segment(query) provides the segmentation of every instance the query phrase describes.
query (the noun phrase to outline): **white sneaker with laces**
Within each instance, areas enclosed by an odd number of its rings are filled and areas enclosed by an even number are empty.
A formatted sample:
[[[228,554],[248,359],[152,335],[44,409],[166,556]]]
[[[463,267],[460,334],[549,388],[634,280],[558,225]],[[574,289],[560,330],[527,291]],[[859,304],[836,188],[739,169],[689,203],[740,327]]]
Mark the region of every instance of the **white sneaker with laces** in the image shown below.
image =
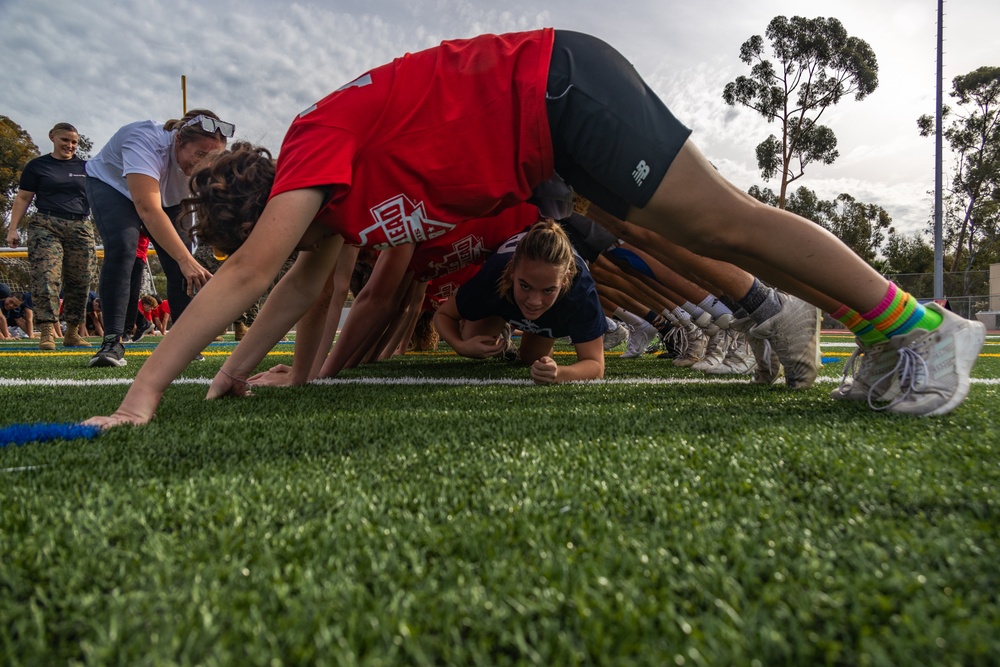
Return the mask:
[[[819,309],[800,299],[778,291],[778,297],[782,307],[781,311],[766,321],[752,327],[749,332],[752,337],[769,341],[784,368],[786,384],[790,389],[803,389],[811,387],[817,377],[821,362],[819,343],[821,316]]]
[[[703,330],[690,321],[684,325],[686,343],[685,347],[672,362],[675,366],[682,367],[690,367],[702,359],[706,353],[708,338]]]
[[[709,337],[706,345],[706,349],[703,358],[690,366],[694,370],[710,373],[714,369],[722,365],[728,349],[728,336],[726,331],[717,329],[715,334]]]
[[[622,323],[619,323],[610,318],[607,318],[608,327],[603,337],[603,346],[605,351],[609,351],[621,344],[628,341],[629,335],[629,328]]]
[[[903,414],[927,416],[947,414],[959,405],[967,396],[971,387],[970,374],[985,341],[985,326],[980,322],[966,319],[932,302],[923,306],[940,314],[944,321],[934,330],[915,329],[904,336],[892,337],[888,343],[888,349],[896,352],[896,363],[890,371],[878,377],[871,385],[869,403],[874,409]]]
[[[640,357],[644,354],[649,343],[657,336],[658,332],[656,328],[646,322],[641,322],[637,325],[634,325],[630,334],[626,351],[621,356],[621,358],[633,358]]]
[[[836,389],[832,390],[830,396],[836,400],[846,400],[869,401],[872,396],[871,387],[876,380],[895,368],[897,361],[897,356],[894,351],[889,349],[888,342],[867,346],[858,339],[857,346],[845,364],[840,384]]]
[[[783,376],[783,368],[779,359],[768,340],[756,338],[748,333],[755,324],[749,316],[734,320],[731,324],[729,329],[743,334],[754,359],[752,384],[772,384]]]
[[[725,357],[719,366],[705,372],[712,374],[720,375],[725,374],[748,374],[756,369],[756,361],[751,349],[746,335],[736,330],[729,330],[729,343]]]

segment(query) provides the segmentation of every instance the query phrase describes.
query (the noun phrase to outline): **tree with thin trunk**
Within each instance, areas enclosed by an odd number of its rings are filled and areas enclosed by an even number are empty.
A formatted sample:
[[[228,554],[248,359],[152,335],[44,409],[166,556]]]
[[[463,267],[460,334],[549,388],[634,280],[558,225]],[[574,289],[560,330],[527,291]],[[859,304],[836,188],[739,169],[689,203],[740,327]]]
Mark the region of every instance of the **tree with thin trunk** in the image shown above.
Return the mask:
[[[832,164],[839,156],[836,136],[830,128],[818,123],[824,112],[847,96],[861,101],[878,87],[878,65],[876,57],[868,43],[859,38],[850,36],[837,18],[807,18],[777,16],[769,23],[765,34],[771,45],[771,58],[764,55],[764,38],[756,34],[741,45],[740,60],[751,67],[751,76],[741,76],[724,87],[723,98],[728,105],[742,105],[755,110],[769,122],[779,121],[781,136],[771,135],[755,148],[758,165],[765,180],[780,176],[778,206],[784,209],[788,185],[802,177],[806,166],[812,163]]]
[[[995,260],[1000,239],[1000,67],[981,67],[971,72],[954,78],[951,93],[959,108],[944,134],[956,156],[950,191],[945,195],[943,218],[948,221],[946,235],[955,245],[950,271],[956,271],[961,254],[965,252],[965,272],[973,270],[979,260]],[[917,120],[921,136],[931,136],[936,129],[933,116],[924,115]],[[952,110],[947,108],[943,110],[944,117],[952,116]]]

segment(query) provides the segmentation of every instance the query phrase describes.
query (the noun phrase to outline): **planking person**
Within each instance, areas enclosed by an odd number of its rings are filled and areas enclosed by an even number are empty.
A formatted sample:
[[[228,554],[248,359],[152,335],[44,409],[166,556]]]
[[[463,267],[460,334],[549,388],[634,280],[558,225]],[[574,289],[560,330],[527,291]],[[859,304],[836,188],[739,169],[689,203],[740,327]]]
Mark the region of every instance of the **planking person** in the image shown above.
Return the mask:
[[[536,384],[549,384],[602,378],[604,371],[604,351],[603,338],[607,325],[594,282],[584,260],[575,253],[566,232],[554,221],[542,220],[525,233],[514,236],[486,261],[479,272],[460,287],[454,296],[438,308],[433,321],[441,337],[460,355],[475,358],[498,356],[505,352],[506,342],[501,334],[507,324],[523,332],[517,358],[530,367],[530,376]],[[578,354],[576,363],[559,367],[552,356],[555,339],[569,336]]]
[[[594,37],[569,31],[543,29],[453,41],[396,59],[357,78],[299,114],[284,137],[276,172],[267,150],[241,148],[216,155],[192,178],[198,237],[231,257],[192,303],[197,315],[180,321],[142,369],[118,410],[108,417],[93,417],[88,423],[104,426],[148,423],[168,386],[219,330],[262,294],[294,248],[304,251],[276,288],[288,307],[282,317],[246,337],[212,382],[207,398],[247,393],[246,376],[318,296],[343,243],[387,248],[435,236],[469,219],[485,217],[532,197],[533,190],[557,173],[582,195],[615,216],[652,230],[699,254],[730,262],[838,317],[867,337],[869,372],[887,368],[891,411],[917,415],[949,413],[969,394],[971,368],[985,339],[984,327],[929,304],[924,306],[881,276],[830,232],[792,213],[761,204],[722,178],[689,139],[690,131],[674,117],[621,54]],[[816,352],[810,341],[782,338],[786,358]],[[774,318],[799,317],[796,306],[783,296]]]

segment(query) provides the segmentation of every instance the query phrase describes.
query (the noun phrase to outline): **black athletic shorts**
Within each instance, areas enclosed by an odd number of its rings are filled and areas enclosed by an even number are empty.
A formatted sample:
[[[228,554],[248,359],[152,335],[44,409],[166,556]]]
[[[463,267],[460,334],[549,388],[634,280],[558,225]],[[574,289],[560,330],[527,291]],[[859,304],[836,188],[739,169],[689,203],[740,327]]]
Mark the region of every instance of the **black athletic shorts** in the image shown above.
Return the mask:
[[[578,192],[611,214],[624,219],[629,206],[641,208],[647,204],[691,131],[676,119],[623,56],[605,42],[585,34],[556,29],[547,85],[547,110],[555,157],[555,171]]]

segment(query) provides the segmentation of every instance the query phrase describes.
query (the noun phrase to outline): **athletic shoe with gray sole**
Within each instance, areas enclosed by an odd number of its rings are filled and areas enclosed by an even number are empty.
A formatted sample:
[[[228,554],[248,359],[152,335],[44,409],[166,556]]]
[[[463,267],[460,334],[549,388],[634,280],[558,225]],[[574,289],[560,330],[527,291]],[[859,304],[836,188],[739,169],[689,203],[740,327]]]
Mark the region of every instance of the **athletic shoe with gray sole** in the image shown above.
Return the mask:
[[[898,357],[894,350],[889,349],[888,342],[871,345],[867,345],[858,340],[857,345],[845,364],[840,385],[829,394],[834,400],[857,401],[867,401],[874,407],[873,401],[879,397],[871,391],[872,385],[877,379],[892,371],[896,365]]]
[[[873,406],[878,410],[885,410],[896,413],[923,416],[943,415],[953,410],[965,399],[971,388],[970,374],[985,341],[985,326],[980,322],[966,319],[932,302],[923,306],[943,316],[943,322],[933,331],[915,329],[904,336],[892,337],[888,343],[888,349],[895,352],[896,363],[890,371],[880,376],[872,383],[870,404],[877,400],[885,402]]]
[[[615,321],[610,318],[606,318],[608,327],[603,336],[603,347],[605,351],[609,351],[616,347],[622,343],[627,343],[629,338],[629,329],[624,323],[620,323]]]
[[[745,317],[734,320],[730,325],[730,329],[744,334],[754,360],[752,384],[772,384],[782,377],[784,370],[778,357],[768,340],[755,338],[748,333],[755,324],[751,318]]]
[[[104,339],[101,347],[88,362],[88,367],[119,367],[127,365],[127,361],[124,357],[124,346],[115,336],[111,336]]]
[[[800,299],[779,291],[777,296],[783,308],[774,316],[762,323],[757,324],[750,329],[751,337],[769,342],[784,368],[786,384],[790,389],[805,389],[811,387],[815,381],[821,364],[819,339],[820,335],[821,313],[819,309]]]

